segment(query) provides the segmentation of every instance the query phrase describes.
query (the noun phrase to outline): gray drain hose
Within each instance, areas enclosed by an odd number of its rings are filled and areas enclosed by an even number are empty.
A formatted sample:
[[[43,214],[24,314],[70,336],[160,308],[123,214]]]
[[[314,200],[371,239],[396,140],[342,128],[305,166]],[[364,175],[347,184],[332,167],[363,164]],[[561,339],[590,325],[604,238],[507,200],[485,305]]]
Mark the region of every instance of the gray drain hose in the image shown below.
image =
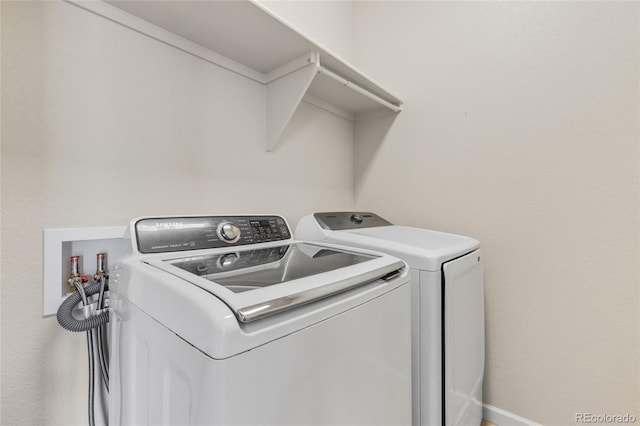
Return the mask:
[[[57,312],[57,319],[60,325],[65,329],[74,332],[84,332],[99,327],[108,323],[109,321],[109,315],[108,311],[104,311],[97,315],[81,320],[76,319],[72,314],[72,311],[76,305],[82,301],[81,295],[77,292],[76,292],[66,298],[60,306]],[[100,282],[86,287],[85,291],[86,297],[100,292]]]

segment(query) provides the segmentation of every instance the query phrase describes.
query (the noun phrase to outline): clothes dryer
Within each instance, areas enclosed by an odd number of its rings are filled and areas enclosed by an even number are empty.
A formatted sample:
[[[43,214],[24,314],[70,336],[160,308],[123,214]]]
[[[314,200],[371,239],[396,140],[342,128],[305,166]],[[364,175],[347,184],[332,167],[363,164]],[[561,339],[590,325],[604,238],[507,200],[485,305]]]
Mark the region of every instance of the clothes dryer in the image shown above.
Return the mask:
[[[375,214],[367,212],[331,212],[308,215],[301,219],[295,231],[295,238],[345,245],[384,252],[404,260],[410,265],[412,284],[412,361],[413,425],[480,425],[482,417],[482,387],[484,372],[484,286],[482,261],[479,241],[472,238],[428,230],[394,225]]]
[[[294,241],[284,217],[255,215],[238,216],[147,217],[131,221],[132,254],[111,271],[111,350],[110,423],[120,425],[149,424],[180,425],[247,425],[408,424],[411,420],[410,290],[407,264],[389,255],[333,245]]]

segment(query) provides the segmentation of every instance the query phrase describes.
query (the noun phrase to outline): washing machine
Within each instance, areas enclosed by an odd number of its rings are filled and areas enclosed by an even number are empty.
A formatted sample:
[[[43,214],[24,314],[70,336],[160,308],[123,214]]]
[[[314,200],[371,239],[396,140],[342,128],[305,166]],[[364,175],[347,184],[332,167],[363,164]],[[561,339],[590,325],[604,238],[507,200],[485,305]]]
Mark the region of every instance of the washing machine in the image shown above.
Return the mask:
[[[236,215],[226,216],[145,217],[130,222],[131,254],[110,270],[110,374],[109,419],[112,425],[368,425],[411,424],[410,290],[408,269],[402,260],[372,251],[293,240],[285,218],[275,215]]]
[[[413,425],[480,425],[482,417],[482,387],[484,372],[484,286],[482,261],[479,241],[472,238],[429,230],[394,225],[377,215],[369,212],[331,212],[311,214],[301,219],[295,230],[295,237],[307,240],[335,243],[354,247],[381,251],[405,260],[410,267],[412,283],[412,309]]]

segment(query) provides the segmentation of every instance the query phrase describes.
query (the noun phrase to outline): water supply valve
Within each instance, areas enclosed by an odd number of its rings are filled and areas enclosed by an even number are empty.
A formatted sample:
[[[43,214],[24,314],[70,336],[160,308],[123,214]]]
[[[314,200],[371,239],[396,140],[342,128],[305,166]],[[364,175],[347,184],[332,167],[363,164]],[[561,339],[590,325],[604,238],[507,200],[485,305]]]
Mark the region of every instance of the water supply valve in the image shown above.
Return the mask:
[[[99,283],[103,277],[108,279],[108,273],[106,270],[106,253],[98,253],[96,256],[97,265],[96,268],[96,272],[93,277],[94,282]]]
[[[88,282],[89,280],[88,276],[80,274],[79,269],[79,264],[80,256],[71,256],[70,261],[71,268],[70,273],[70,277],[67,281],[69,288],[70,293],[77,291],[77,286]]]

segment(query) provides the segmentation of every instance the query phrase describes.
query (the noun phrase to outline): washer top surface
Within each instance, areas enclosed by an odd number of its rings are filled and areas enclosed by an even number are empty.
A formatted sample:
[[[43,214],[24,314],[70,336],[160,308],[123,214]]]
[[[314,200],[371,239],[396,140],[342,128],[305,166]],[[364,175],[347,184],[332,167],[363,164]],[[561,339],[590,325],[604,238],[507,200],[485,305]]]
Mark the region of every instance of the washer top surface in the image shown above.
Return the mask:
[[[295,232],[296,238],[311,240],[318,240],[373,250],[378,250],[399,258],[407,262],[411,268],[420,270],[439,271],[443,263],[468,253],[480,247],[479,241],[469,237],[430,230],[396,225],[391,224],[373,213],[362,213],[342,212],[340,213],[318,213],[304,217],[299,223]],[[338,229],[329,229],[331,222],[325,218],[342,217]],[[360,221],[352,221],[347,230],[346,219],[355,217],[364,219]]]

